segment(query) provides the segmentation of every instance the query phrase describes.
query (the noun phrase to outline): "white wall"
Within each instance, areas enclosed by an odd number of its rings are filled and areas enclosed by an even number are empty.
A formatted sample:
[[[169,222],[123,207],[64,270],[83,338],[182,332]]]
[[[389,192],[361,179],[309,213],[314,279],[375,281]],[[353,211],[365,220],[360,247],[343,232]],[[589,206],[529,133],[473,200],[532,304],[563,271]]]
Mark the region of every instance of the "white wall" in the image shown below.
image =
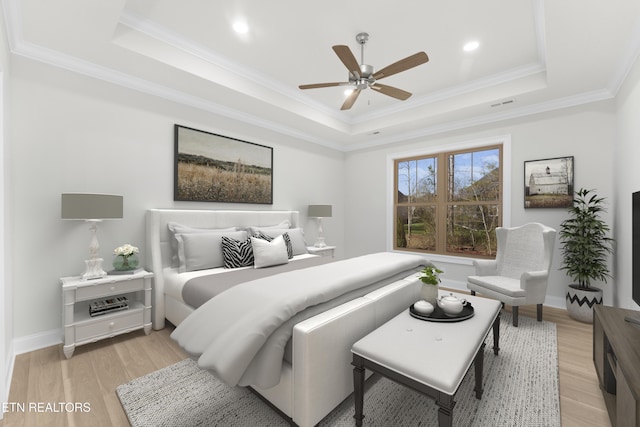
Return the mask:
[[[8,245],[9,229],[8,222],[9,218],[6,214],[7,200],[10,188],[9,169],[9,159],[7,145],[7,130],[8,120],[6,120],[10,96],[6,82],[10,74],[9,65],[9,49],[3,25],[4,21],[3,12],[0,8],[0,152],[0,305],[1,309],[0,318],[0,402],[6,402],[8,398],[13,364],[13,349],[12,345],[13,335],[13,305],[10,269],[6,261],[11,259]],[[0,420],[4,415],[0,410]]]
[[[546,113],[461,131],[427,137],[419,140],[377,149],[348,153],[346,159],[347,199],[346,203],[347,257],[386,249],[388,190],[386,177],[388,157],[394,153],[411,152],[434,146],[444,146],[503,135],[511,135],[511,159],[511,178],[511,204],[510,208],[511,225],[519,225],[528,222],[541,222],[557,229],[566,215],[566,209],[524,209],[524,161],[567,156],[574,156],[575,166],[575,187],[596,188],[599,194],[609,199],[611,210],[603,217],[611,224],[613,216],[612,198],[614,185],[613,166],[615,135],[615,105],[610,101]],[[564,307],[565,288],[569,281],[564,272],[557,270],[562,263],[557,240],[548,292],[547,304]],[[438,262],[445,270],[445,284],[465,288],[467,276],[474,273],[468,259],[460,263]],[[605,286],[605,303],[612,303],[612,282]]]
[[[634,67],[632,68],[618,94],[617,101],[617,142],[615,146],[615,167],[614,178],[616,183],[615,194],[615,204],[614,235],[616,242],[615,272],[617,284],[614,302],[616,306],[638,310],[638,305],[632,301],[631,283],[632,279],[632,201],[631,194],[640,190],[640,169],[638,165],[640,158],[640,122],[637,115],[640,110],[640,60],[636,60]]]
[[[61,318],[61,294],[58,277],[81,274],[87,255],[90,235],[86,223],[60,220],[60,194],[64,192],[93,192],[124,195],[124,220],[100,222],[98,232],[102,257],[110,264],[112,248],[128,242],[144,249],[144,215],[147,208],[266,209],[298,209],[310,243],[315,240],[315,222],[306,219],[307,204],[333,204],[333,218],[325,220],[324,227],[327,241],[338,246],[337,255],[341,257],[344,246],[343,234],[344,198],[343,153],[289,138],[210,114],[19,57],[13,57],[11,136],[13,193],[9,208],[13,217],[11,247],[13,258],[15,311],[13,321],[17,352],[29,350],[29,344],[21,341],[44,333],[40,341],[60,339]],[[173,202],[173,176],[174,154],[173,127],[175,123],[274,147],[274,205],[261,205]]]

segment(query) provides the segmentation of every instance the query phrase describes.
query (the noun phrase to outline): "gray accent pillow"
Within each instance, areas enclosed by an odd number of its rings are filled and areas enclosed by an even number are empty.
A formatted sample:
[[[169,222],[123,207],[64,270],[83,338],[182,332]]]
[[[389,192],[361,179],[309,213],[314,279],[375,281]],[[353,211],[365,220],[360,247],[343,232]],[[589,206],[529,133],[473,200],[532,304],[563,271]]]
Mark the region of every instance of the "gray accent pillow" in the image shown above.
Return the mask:
[[[222,249],[222,237],[225,236],[237,240],[247,240],[247,233],[244,231],[237,231],[233,232],[225,231],[215,231],[210,232],[186,233],[175,235],[178,245],[178,258],[179,262],[178,271],[183,272],[215,268],[224,266],[224,259]]]
[[[233,227],[217,229],[213,228],[199,228],[168,221],[167,226],[171,234],[170,240],[170,244],[172,260],[172,267],[179,267],[178,250],[178,241],[175,235],[178,234],[185,234],[209,232],[215,231],[218,232],[229,232],[238,231],[237,227]]]

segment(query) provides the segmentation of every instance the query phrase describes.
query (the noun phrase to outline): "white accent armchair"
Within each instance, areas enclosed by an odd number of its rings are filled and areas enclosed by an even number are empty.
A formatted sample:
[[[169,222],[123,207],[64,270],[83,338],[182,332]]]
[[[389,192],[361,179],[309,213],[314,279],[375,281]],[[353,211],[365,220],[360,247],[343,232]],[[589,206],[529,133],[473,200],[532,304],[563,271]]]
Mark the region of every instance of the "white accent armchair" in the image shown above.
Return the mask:
[[[530,223],[519,227],[507,228],[500,227],[496,229],[497,245],[496,260],[473,260],[477,275],[468,277],[467,286],[473,296],[477,292],[512,306],[513,325],[518,327],[518,307],[522,305],[537,304],[537,320],[542,321],[542,309],[545,299],[548,280],[556,234],[556,230],[539,223]]]

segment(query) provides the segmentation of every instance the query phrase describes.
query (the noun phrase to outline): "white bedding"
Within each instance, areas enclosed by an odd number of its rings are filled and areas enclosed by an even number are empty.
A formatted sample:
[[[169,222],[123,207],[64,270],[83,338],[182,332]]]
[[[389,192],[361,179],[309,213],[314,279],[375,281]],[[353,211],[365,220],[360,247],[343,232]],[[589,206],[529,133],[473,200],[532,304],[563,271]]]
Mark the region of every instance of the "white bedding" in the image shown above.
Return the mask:
[[[165,291],[166,295],[180,302],[184,303],[182,292],[184,286],[187,281],[193,278],[214,274],[222,274],[243,269],[253,269],[253,266],[246,266],[233,269],[229,269],[222,267],[210,269],[179,273],[178,268],[170,267],[164,268],[163,272]],[[299,254],[301,255],[296,255],[288,262],[294,262],[297,260],[313,257],[317,257],[319,255],[305,254]]]
[[[389,253],[376,253],[299,270],[291,271],[243,283],[221,293],[198,308],[175,329],[171,335],[188,354],[198,358],[198,365],[213,372],[217,377],[229,385],[256,385],[266,389],[278,384],[286,344],[291,336],[294,324],[373,290],[423,268],[428,262],[420,255]]]

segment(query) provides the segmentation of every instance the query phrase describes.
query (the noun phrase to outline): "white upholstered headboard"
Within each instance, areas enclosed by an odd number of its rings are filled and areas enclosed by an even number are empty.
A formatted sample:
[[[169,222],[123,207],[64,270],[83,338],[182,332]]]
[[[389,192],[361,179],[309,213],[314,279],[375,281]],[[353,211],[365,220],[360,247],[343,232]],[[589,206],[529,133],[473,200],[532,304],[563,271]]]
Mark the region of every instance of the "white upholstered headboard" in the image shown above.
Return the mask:
[[[191,210],[169,209],[152,209],[147,211],[146,218],[146,268],[154,272],[152,303],[152,320],[154,329],[162,329],[164,325],[164,292],[163,269],[171,265],[170,233],[167,224],[173,222],[200,228],[221,228],[234,227],[245,228],[249,226],[271,226],[286,220],[290,222],[292,228],[299,227],[299,211],[267,211],[249,210],[245,211],[233,210]]]

